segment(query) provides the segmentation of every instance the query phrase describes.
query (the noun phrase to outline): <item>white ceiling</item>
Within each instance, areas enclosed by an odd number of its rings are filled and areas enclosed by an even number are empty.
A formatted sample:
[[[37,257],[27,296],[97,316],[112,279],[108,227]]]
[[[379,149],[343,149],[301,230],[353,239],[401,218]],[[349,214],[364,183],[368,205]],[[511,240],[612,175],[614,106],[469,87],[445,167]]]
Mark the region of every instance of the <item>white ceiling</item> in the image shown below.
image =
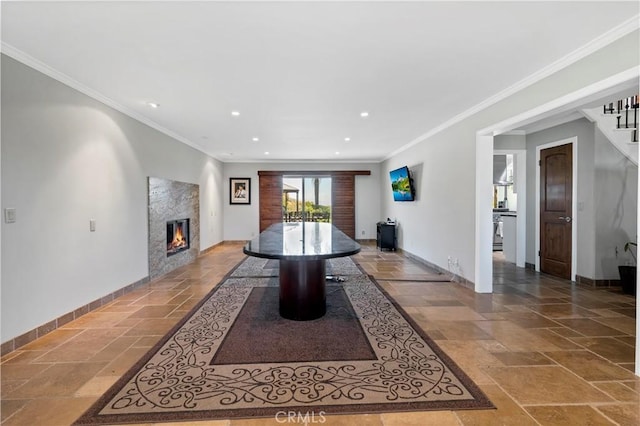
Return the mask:
[[[3,52],[25,60],[121,110],[223,161],[380,161],[454,117],[562,58],[637,14],[638,2],[410,2],[5,2],[1,2]],[[148,101],[160,104],[158,109],[149,108]],[[370,112],[369,118],[360,118],[362,110]]]

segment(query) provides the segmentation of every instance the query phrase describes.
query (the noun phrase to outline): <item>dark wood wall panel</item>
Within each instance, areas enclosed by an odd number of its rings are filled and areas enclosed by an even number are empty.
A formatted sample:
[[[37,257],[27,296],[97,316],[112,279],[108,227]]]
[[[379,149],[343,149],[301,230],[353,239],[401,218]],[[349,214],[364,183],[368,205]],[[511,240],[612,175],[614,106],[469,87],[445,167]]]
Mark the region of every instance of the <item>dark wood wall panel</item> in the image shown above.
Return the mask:
[[[282,177],[278,175],[259,175],[259,217],[260,233],[271,225],[282,221]]]
[[[354,175],[341,175],[332,177],[332,223],[343,232],[350,237],[355,239],[355,179]]]

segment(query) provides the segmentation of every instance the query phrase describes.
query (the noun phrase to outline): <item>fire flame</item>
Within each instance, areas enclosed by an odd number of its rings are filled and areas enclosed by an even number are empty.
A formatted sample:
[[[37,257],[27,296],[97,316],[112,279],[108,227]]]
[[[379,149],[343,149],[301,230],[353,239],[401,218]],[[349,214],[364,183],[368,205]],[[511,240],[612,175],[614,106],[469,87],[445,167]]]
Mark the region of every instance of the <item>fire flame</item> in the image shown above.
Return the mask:
[[[186,247],[187,243],[186,239],[183,235],[182,230],[182,226],[177,226],[176,232],[175,233],[174,238],[170,244],[169,245],[168,250],[175,250],[179,249],[183,247]]]

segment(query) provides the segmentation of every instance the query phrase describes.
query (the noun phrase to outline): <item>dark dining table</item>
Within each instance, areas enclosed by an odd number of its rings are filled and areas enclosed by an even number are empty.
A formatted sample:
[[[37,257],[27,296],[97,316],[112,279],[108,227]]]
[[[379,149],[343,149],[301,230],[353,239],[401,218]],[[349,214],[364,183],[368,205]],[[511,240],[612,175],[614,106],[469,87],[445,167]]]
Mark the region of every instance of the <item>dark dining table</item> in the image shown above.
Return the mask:
[[[291,223],[278,223],[270,226],[253,239],[244,245],[243,252],[250,256],[279,260],[279,313],[283,318],[300,321],[318,319],[326,314],[326,259],[349,256],[360,252],[361,246],[331,223],[311,222],[293,222]]]

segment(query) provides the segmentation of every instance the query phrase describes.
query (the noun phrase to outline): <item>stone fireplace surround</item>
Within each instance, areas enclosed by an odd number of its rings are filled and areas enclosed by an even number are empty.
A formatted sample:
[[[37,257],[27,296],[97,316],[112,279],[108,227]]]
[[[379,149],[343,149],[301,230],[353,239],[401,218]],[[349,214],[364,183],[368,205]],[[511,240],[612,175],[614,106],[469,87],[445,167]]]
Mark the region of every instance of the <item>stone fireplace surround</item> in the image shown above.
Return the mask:
[[[153,279],[167,273],[176,268],[194,261],[199,254],[200,247],[199,238],[200,234],[199,191],[199,185],[175,181],[154,177],[148,177],[148,204],[149,238],[148,244],[149,258],[149,278]],[[182,219],[189,218],[190,248],[167,257],[167,244],[166,239],[167,221]]]

